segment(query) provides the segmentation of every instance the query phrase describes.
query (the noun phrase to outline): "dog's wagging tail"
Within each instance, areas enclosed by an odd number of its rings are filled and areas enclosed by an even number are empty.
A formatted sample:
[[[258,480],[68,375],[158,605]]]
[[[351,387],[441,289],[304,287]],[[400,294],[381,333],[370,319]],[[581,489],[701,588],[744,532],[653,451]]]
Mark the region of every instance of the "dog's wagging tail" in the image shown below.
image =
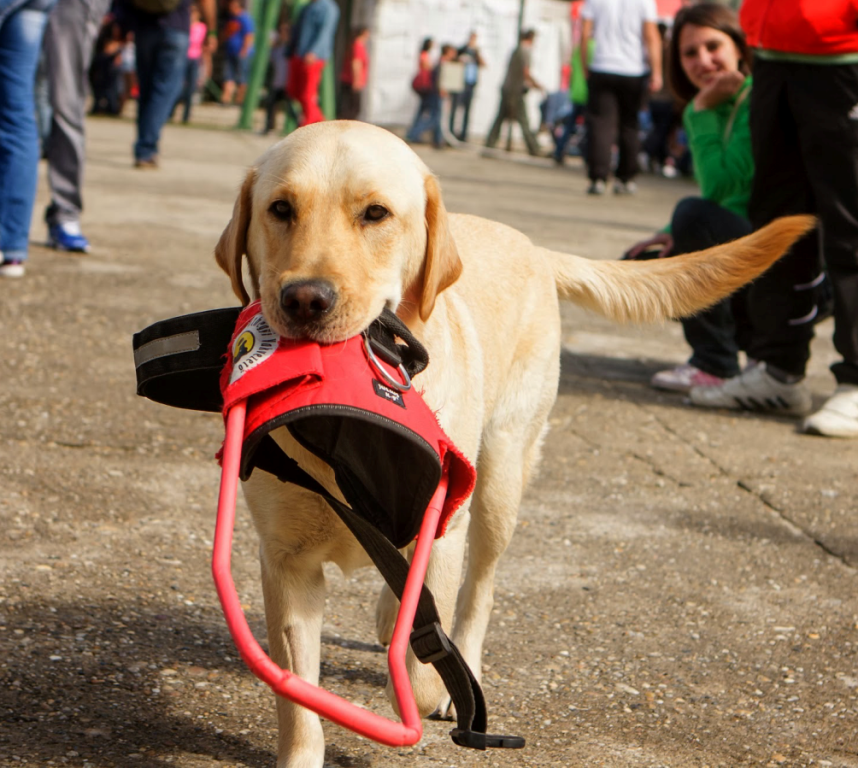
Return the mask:
[[[631,261],[599,261],[546,250],[545,255],[552,260],[559,296],[620,322],[653,322],[671,318],[687,317],[703,310],[729,295],[764,272],[799,239],[817,225],[813,216],[798,215],[778,219],[755,233],[738,240],[691,254],[641,262]]]

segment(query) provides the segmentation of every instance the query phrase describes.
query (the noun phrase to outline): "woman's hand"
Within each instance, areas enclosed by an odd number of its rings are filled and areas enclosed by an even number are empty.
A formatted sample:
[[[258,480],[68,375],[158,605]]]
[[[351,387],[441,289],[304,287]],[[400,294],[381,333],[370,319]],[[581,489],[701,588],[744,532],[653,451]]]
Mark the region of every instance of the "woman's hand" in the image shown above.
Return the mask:
[[[698,92],[693,101],[695,110],[699,111],[714,108],[736,95],[744,84],[745,76],[741,72],[733,70],[720,73],[716,76]]]
[[[640,241],[625,252],[622,258],[624,260],[635,260],[643,253],[648,250],[652,249],[656,246],[661,246],[661,250],[657,253],[657,258],[664,258],[670,255],[673,247],[673,240],[671,235],[667,233],[657,233],[653,237]]]

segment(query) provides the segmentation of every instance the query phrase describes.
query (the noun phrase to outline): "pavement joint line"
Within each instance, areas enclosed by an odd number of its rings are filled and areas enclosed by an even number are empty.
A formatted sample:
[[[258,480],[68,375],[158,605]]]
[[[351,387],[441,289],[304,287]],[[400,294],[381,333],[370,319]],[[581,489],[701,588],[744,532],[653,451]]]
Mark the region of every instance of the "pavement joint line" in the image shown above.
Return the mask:
[[[858,573],[858,567],[854,566],[842,555],[832,549],[820,539],[814,536],[790,518],[787,513],[766,499],[762,494],[757,491],[747,482],[739,478],[735,481],[739,488],[753,496],[780,521],[785,524],[794,533],[812,542],[830,557],[836,560],[853,573]]]
[[[849,570],[853,572],[858,572],[858,568],[850,563],[845,557],[834,550],[793,520],[786,512],[769,501],[759,492],[743,479],[735,477],[723,466],[693,443],[689,441],[644,405],[637,406],[652,416],[669,433],[673,435],[700,457],[708,462],[724,477],[731,480],[735,480],[737,487],[756,498],[776,519],[785,525],[793,534],[801,537],[813,543],[830,557],[836,560]]]

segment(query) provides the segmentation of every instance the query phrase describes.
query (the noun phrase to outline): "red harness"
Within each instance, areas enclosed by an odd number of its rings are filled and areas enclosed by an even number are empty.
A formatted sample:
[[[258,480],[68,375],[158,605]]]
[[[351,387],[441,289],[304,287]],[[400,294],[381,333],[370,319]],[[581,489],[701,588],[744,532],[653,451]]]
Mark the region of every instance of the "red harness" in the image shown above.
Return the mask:
[[[421,662],[434,664],[453,699],[458,723],[450,735],[457,744],[474,748],[525,746],[522,738],[486,734],[485,701],[475,677],[443,630],[431,594],[423,585],[433,540],[443,534],[452,515],[473,491],[477,473],[451,441],[410,381],[429,363],[424,349],[395,315],[384,312],[363,335],[330,345],[281,338],[267,325],[257,300],[236,315],[237,310],[216,310],[159,322],[134,336],[139,395],[180,407],[222,411],[226,426],[224,443],[218,455],[222,470],[212,566],[216,587],[232,637],[244,661],[274,692],[366,737],[391,746],[413,745],[422,737],[422,726],[404,662],[409,645]],[[238,483],[258,469],[317,493],[332,507],[370,556],[401,603],[387,657],[401,723],[381,717],[305,681],[275,664],[263,651],[249,629],[229,570]],[[270,432],[284,427],[305,448],[330,466],[347,504],[334,497],[279,448]],[[410,566],[398,550],[415,541]],[[220,399],[211,377],[219,376]],[[229,337],[225,366],[222,355]]]
[[[477,472],[440,427],[436,417],[413,386],[405,386],[402,372],[373,353],[364,336],[329,345],[279,337],[268,325],[261,312],[259,300],[241,311],[220,380],[224,418],[237,403],[246,401],[241,472],[242,479],[249,477],[255,452],[262,438],[276,428],[285,425],[302,444],[332,466],[348,487],[360,484],[382,505],[394,524],[382,526],[395,545],[401,548],[413,540],[427,504],[444,472],[448,473],[448,486],[437,536],[442,536],[452,515],[472,493]]]

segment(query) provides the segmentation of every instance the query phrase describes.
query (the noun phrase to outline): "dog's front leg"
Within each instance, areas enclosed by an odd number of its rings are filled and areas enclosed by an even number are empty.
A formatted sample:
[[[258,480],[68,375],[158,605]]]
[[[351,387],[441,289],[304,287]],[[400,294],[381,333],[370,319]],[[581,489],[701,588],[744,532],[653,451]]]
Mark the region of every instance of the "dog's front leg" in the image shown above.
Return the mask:
[[[314,685],[318,685],[320,662],[320,641],[325,595],[325,581],[321,561],[314,557],[267,551],[264,545],[261,552],[262,580],[270,655],[274,662]],[[277,768],[322,768],[324,761],[324,737],[320,719],[315,713],[288,700],[277,696],[278,728],[278,747]]]
[[[457,519],[444,536],[434,542],[424,584],[432,591],[443,628],[450,634],[463,562],[468,523],[467,509],[462,509],[457,514]],[[419,662],[409,647],[407,658],[407,667],[417,705],[421,716],[425,716],[439,709],[439,703],[446,700],[446,690],[442,681],[432,665]],[[388,595],[382,595],[382,600],[389,599],[398,611],[399,604],[394,595],[388,591]],[[396,708],[392,687],[388,682],[387,695]]]

